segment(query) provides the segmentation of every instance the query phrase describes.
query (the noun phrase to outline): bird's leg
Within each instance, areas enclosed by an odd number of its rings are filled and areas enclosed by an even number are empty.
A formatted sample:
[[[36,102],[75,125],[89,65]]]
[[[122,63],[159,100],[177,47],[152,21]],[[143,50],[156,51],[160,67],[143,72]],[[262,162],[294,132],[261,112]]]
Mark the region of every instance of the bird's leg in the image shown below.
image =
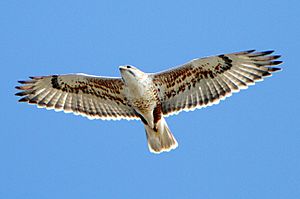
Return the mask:
[[[153,121],[154,125],[153,130],[156,132],[158,132],[158,127],[157,125],[160,120],[161,120],[162,116],[162,108],[160,103],[159,102],[153,110]]]

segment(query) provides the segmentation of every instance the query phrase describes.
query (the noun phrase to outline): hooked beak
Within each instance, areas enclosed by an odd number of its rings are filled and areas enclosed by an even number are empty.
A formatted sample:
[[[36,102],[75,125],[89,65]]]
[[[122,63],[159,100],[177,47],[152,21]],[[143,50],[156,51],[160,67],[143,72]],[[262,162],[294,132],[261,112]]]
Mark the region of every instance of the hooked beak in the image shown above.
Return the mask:
[[[129,66],[119,66],[119,69],[121,73],[126,71],[127,72],[134,76],[136,75],[131,71],[131,69],[127,67]]]
[[[119,66],[119,70],[122,71],[120,70],[125,70],[127,68],[124,66]]]

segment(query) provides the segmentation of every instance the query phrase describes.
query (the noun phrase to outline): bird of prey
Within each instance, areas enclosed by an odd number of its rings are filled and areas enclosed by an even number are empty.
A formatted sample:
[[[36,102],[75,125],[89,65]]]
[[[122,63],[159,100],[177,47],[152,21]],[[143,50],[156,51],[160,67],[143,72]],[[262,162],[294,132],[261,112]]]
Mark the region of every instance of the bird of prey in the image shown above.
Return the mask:
[[[19,81],[20,85],[15,88],[23,91],[15,94],[22,97],[19,101],[34,104],[41,108],[54,109],[57,111],[71,112],[77,115],[85,116],[91,119],[115,120],[124,119],[130,120],[133,119],[141,120],[145,127],[149,150],[154,153],[159,153],[175,149],[178,145],[166,122],[165,117],[184,111],[189,111],[219,103],[219,101],[242,89],[244,89],[281,69],[273,66],[281,64],[283,61],[277,61],[280,55],[271,55],[274,51],[255,52],[255,50],[246,51],[194,59],[180,66],[156,73],[146,73],[131,65],[119,66],[121,78],[94,76],[82,74],[74,74],[56,75],[33,77],[29,80],[25,81]]]

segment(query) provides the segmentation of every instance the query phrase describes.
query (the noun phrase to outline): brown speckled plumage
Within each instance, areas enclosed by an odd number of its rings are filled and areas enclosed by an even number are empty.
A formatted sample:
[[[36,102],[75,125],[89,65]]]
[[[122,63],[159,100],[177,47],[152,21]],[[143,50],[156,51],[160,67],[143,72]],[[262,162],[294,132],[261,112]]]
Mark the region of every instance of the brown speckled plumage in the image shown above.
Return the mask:
[[[193,60],[179,67],[158,73],[159,74],[153,74],[153,81],[161,89],[160,96],[162,103],[162,110],[165,115],[175,114],[183,110],[187,111],[217,103],[222,99],[241,89],[244,89],[267,76],[270,76],[272,72],[280,70],[279,68],[267,67],[280,64],[282,61],[273,61],[281,57],[277,55],[273,56],[265,56],[270,54],[274,51],[257,52],[255,54],[253,50],[229,54],[225,54],[217,56],[198,59]]]
[[[62,110],[66,112],[71,112],[89,117],[91,119],[137,119],[139,118],[131,107],[128,106],[127,100],[121,92],[123,92],[124,84],[120,78],[101,78],[89,76],[72,74],[68,75],[58,75],[35,77],[28,81],[19,81],[19,83],[28,85],[15,87],[23,91],[16,94],[18,96],[25,96],[18,101],[22,102],[26,102],[50,109]],[[51,92],[56,94],[50,97]],[[71,99],[71,101],[67,101],[67,99]],[[55,95],[60,96],[55,98]]]

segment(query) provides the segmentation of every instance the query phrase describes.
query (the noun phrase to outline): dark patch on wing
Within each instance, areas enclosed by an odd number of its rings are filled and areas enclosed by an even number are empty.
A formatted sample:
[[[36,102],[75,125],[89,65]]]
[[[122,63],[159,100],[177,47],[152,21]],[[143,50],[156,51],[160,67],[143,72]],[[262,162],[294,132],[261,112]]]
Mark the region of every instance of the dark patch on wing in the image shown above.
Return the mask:
[[[123,84],[120,79],[119,81],[118,79],[112,80],[90,79],[88,83],[84,81],[76,81],[74,86],[72,86],[62,81],[59,82],[59,76],[57,75],[53,75],[51,79],[51,83],[53,88],[69,93],[73,93],[78,94],[80,91],[85,94],[88,94],[96,96],[99,98],[106,100],[114,101],[118,104],[128,105],[126,101],[114,95],[120,94],[120,90],[123,86]]]
[[[177,68],[165,71],[154,75],[154,82],[162,88],[161,99],[163,109],[162,110],[164,114],[185,109],[190,109],[199,106],[205,106],[211,103],[213,103],[224,97],[232,91],[229,87],[235,89],[244,88],[262,78],[265,76],[269,76],[273,72],[280,70],[280,68],[268,67],[269,66],[277,65],[283,63],[274,59],[279,59],[280,55],[266,56],[274,51],[269,51],[253,53],[254,50],[242,52],[229,54],[225,54],[193,60],[192,61]],[[196,95],[201,96],[199,98],[194,96]],[[185,93],[185,95],[180,94]]]
[[[72,82],[68,83],[68,78],[64,79],[64,76],[52,75],[52,76],[30,77],[34,80],[20,81],[21,86],[16,86],[16,89],[21,90],[21,92],[16,93],[17,96],[24,96],[18,102],[26,102],[39,105],[39,106],[60,109],[63,105],[58,103],[61,97],[69,93],[69,94],[76,93],[80,93],[81,99],[77,97],[70,101],[68,107],[64,106],[63,110],[71,111],[72,112],[95,117],[99,116],[100,118],[115,117],[121,117],[125,119],[130,118],[140,118],[135,113],[128,102],[127,98],[121,94],[124,84],[120,79],[110,78],[100,78],[86,77],[86,80],[81,80],[75,76]],[[49,86],[56,90],[65,91],[65,92],[54,104],[52,100],[45,102],[46,97],[39,94],[35,95],[35,93],[41,89],[50,89]],[[93,96],[81,95],[82,94],[90,94],[106,101],[103,102],[99,101],[100,105],[87,99]],[[114,110],[109,106],[114,106],[120,105],[120,107]],[[44,88],[40,87],[44,84]]]
[[[214,79],[217,75],[217,73],[213,72],[213,70],[208,69],[204,69],[205,64],[201,65],[203,66],[193,67],[191,65],[187,65],[186,67],[176,69],[172,72],[166,73],[165,75],[161,74],[161,76],[157,76],[154,80],[155,81],[159,81],[166,85],[167,89],[164,93],[165,98],[170,98],[174,97],[178,94],[186,91],[196,87],[196,84],[200,82],[201,79]],[[191,79],[189,80],[191,81],[184,82],[187,78]],[[177,87],[174,86],[177,85]]]
[[[61,87],[58,81],[58,75],[52,75],[51,81],[52,87],[57,89],[61,89]]]
[[[229,70],[232,66],[232,60],[228,57],[224,55],[219,55],[218,57],[222,59],[223,60],[225,64],[220,64],[220,63],[215,66],[215,69],[214,67],[216,73],[220,74],[226,71],[227,70]]]

